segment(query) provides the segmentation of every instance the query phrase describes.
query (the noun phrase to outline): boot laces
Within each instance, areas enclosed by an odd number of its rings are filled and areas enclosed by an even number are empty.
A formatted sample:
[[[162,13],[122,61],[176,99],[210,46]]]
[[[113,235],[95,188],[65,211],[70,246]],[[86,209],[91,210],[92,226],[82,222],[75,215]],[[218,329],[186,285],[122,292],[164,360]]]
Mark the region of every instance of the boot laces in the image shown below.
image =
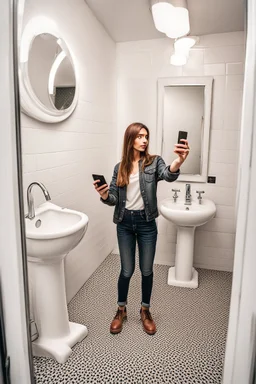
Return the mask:
[[[115,316],[114,319],[119,319],[121,316],[122,318],[122,316],[125,311],[126,310],[121,310],[118,308]]]
[[[145,317],[145,320],[149,320],[152,321],[153,320],[151,314],[149,310],[143,310],[143,313]]]

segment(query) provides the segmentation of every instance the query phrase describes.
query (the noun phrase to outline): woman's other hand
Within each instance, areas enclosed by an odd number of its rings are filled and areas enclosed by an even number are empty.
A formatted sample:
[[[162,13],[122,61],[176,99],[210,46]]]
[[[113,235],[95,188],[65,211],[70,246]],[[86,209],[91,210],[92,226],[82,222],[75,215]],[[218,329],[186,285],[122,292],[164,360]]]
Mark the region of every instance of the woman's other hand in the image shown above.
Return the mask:
[[[105,184],[99,187],[97,183],[101,181],[99,180],[95,180],[93,183],[94,186],[96,191],[99,193],[103,200],[106,200],[108,197],[109,192],[108,194],[109,187],[108,184]]]

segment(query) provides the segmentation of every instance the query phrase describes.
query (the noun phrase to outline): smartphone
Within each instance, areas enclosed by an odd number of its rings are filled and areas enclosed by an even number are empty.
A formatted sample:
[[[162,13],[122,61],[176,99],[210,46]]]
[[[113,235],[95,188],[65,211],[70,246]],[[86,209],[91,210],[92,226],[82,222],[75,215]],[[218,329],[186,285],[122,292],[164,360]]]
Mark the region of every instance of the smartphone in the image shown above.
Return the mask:
[[[184,131],[179,131],[178,136],[178,144],[186,144],[182,141],[179,140],[183,139],[187,139],[188,132]]]
[[[92,174],[92,176],[94,180],[94,181],[99,180],[101,181],[97,183],[98,187],[100,187],[105,184],[107,184],[107,183],[104,176],[102,175]]]

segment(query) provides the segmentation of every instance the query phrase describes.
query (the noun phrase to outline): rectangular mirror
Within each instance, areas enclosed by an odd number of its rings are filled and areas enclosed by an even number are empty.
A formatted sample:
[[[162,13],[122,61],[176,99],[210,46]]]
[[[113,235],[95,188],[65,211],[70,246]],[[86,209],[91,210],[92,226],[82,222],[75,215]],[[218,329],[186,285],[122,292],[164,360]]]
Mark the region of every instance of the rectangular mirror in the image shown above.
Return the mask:
[[[196,182],[207,182],[208,159],[211,111],[212,87],[213,77],[178,77],[174,78],[163,78],[158,80],[158,102],[157,149],[168,165],[174,160],[176,156],[173,152],[174,145],[177,141],[179,131],[187,131],[190,150],[189,157],[182,167],[180,176],[177,181]]]

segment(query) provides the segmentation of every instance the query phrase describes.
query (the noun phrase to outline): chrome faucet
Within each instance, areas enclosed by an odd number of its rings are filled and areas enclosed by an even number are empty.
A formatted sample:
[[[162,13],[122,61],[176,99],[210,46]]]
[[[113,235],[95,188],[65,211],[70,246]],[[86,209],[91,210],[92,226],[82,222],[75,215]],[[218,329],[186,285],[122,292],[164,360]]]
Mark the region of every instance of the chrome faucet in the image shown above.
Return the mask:
[[[181,192],[180,191],[179,189],[172,189],[173,192],[175,192],[173,196],[174,202],[176,202],[176,201],[178,197],[178,196],[177,192]]]
[[[198,197],[199,201],[198,199],[199,204],[202,204],[202,198],[201,194],[206,192],[204,191],[196,191],[197,194],[198,192]]]
[[[26,216],[27,218],[32,219],[35,217],[34,202],[33,196],[32,193],[32,189],[34,185],[38,185],[41,189],[42,190],[46,200],[47,201],[51,200],[49,192],[43,184],[39,182],[33,182],[28,186],[27,193],[27,199],[28,209],[28,213]]]
[[[185,189],[186,187],[185,192],[185,205],[191,205],[191,186],[190,184],[186,184]]]

